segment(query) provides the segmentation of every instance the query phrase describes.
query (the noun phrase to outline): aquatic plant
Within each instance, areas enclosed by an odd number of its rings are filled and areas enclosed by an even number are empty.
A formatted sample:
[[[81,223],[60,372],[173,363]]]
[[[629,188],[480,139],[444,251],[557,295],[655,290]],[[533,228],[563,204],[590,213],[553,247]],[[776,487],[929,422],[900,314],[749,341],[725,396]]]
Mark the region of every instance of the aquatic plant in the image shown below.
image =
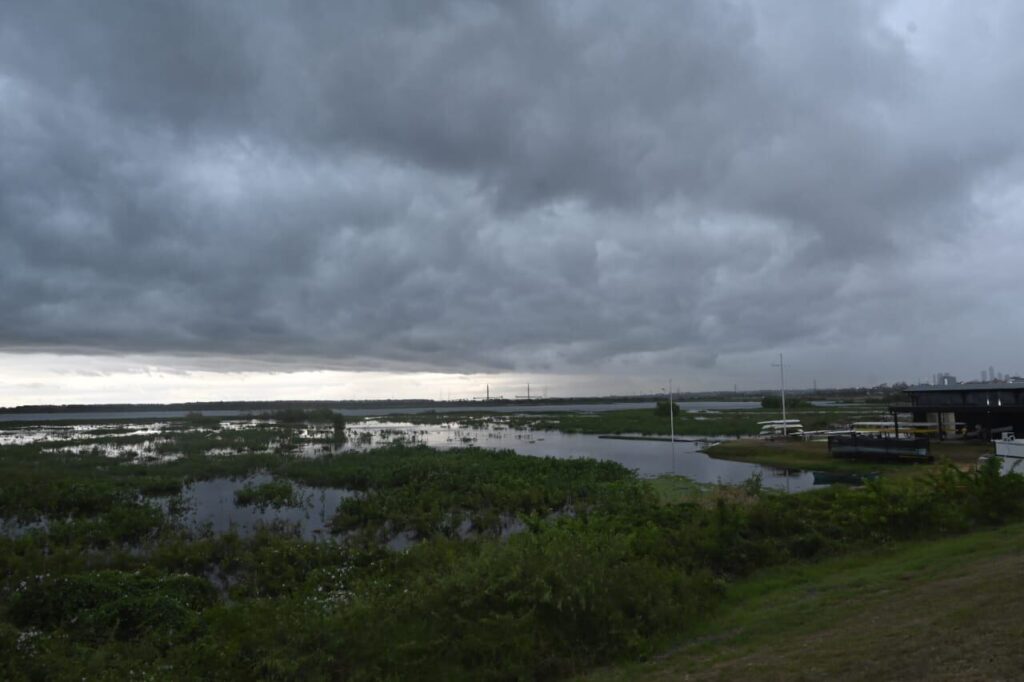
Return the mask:
[[[280,508],[286,506],[298,506],[302,503],[298,498],[291,483],[286,480],[275,480],[255,485],[249,483],[234,493],[235,504],[242,506],[254,506]]]

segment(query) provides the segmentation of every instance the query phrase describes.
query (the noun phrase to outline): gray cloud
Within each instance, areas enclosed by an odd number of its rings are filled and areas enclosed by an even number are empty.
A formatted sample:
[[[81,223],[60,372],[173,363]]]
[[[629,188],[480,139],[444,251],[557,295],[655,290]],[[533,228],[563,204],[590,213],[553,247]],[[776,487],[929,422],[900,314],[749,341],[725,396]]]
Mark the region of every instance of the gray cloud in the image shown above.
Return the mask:
[[[986,264],[1024,246],[1017,227],[1024,127],[1019,94],[1024,58],[1015,40],[1024,17],[1014,3],[940,9],[909,2],[791,2],[548,3],[528,2],[179,3],[4,3],[0,20],[0,348],[278,358],[282,366],[419,369],[560,371],[682,364],[704,369],[763,349],[800,348],[810,356],[853,358],[879,335],[906,339],[906,354],[885,359],[894,368],[922,358],[911,342],[943,336],[923,353],[932,363],[952,363],[970,336],[950,320],[1006,318],[1013,300],[991,295]],[[1015,352],[1009,342],[992,342],[986,355],[1008,363]]]

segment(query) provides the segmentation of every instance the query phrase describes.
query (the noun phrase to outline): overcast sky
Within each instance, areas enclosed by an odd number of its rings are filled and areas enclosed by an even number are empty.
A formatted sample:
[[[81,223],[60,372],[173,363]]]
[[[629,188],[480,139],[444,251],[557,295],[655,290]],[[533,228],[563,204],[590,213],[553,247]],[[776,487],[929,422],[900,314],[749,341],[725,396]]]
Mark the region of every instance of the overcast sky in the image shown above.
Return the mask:
[[[527,380],[556,394],[650,391],[672,380],[688,390],[775,385],[777,353],[784,352],[794,386],[828,386],[924,379],[941,370],[976,379],[983,368],[1024,374],[1024,88],[1024,4],[1019,2],[601,1],[131,2],[6,0],[0,11],[0,404],[240,398],[331,398],[481,395],[486,381],[508,396],[524,392]]]

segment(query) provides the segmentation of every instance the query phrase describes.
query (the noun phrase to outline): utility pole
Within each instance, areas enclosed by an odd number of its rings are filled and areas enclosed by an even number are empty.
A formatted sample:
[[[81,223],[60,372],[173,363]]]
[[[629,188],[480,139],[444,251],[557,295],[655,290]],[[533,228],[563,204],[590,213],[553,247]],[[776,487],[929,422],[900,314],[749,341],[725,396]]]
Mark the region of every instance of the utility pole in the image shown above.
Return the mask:
[[[668,386],[668,407],[670,418],[670,436],[672,459],[672,471],[674,476],[676,470],[676,457],[675,448],[674,425],[674,406],[672,381],[670,378]],[[665,390],[663,386],[661,390]]]
[[[670,378],[669,383],[669,402],[670,424],[670,434],[672,446],[673,460],[673,468],[675,463],[675,449],[674,426],[674,407],[672,385],[672,381]]]
[[[788,436],[788,424],[786,418],[785,388],[784,379],[784,366],[783,355],[781,352],[779,355],[780,360],[778,364],[772,364],[780,368],[780,379],[782,412],[783,430],[784,438]]]

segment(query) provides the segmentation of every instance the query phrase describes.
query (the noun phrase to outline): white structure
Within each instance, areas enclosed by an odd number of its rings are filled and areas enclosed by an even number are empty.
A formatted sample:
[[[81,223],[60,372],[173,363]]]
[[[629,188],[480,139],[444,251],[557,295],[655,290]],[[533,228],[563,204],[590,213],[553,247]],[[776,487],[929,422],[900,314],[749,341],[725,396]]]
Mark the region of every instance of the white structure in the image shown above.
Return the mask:
[[[778,364],[772,366],[778,366],[780,370],[780,377],[782,420],[778,420],[782,425],[782,436],[788,436],[788,422],[791,421],[786,419],[786,403],[785,394],[784,371],[783,353],[779,353],[780,361]]]
[[[910,422],[880,421],[861,421],[850,424],[850,431],[858,435],[895,437],[906,438],[913,438],[923,436],[938,436],[938,422]]]
[[[1004,433],[1002,439],[995,441],[995,457],[1000,460],[1000,469],[1002,474],[1015,473],[1024,474],[1024,441],[1017,441],[1013,433]],[[981,461],[987,460],[990,456],[984,456]]]
[[[759,421],[758,423],[761,428],[760,436],[776,437],[780,435],[785,437],[791,434],[803,434],[803,428],[800,420],[794,419]]]

